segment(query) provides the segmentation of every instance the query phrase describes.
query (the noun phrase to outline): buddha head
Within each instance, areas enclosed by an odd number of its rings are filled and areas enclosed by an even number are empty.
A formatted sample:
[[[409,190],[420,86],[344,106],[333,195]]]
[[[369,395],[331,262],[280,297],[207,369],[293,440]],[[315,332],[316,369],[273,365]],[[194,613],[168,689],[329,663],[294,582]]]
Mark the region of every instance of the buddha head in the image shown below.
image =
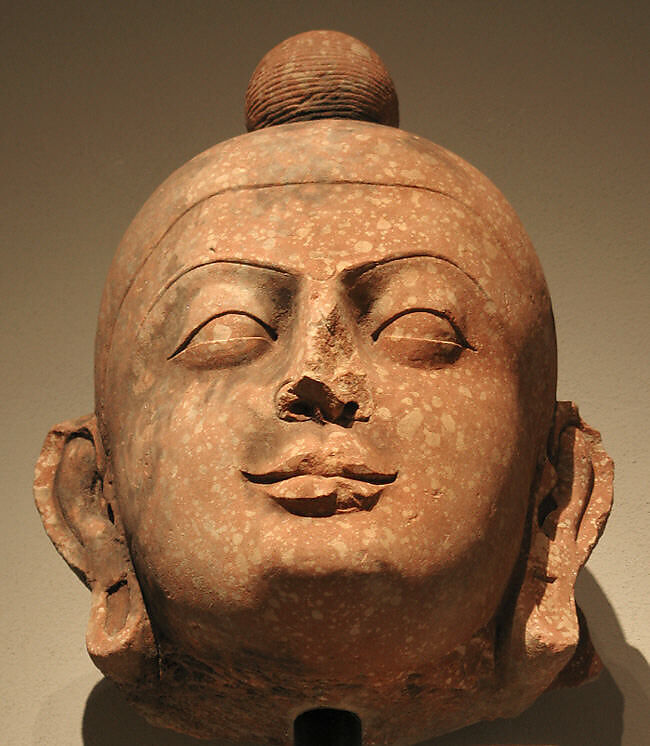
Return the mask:
[[[397,103],[390,79],[375,54],[353,38],[333,32],[313,32],[290,39],[263,58],[247,92],[249,133],[212,147],[175,172],[146,203],[122,239],[106,283],[96,338],[96,412],[52,428],[37,467],[35,497],[51,540],[93,593],[86,645],[94,661],[152,722],[202,737],[221,737],[234,742],[292,744],[294,722],[322,707],[354,714],[363,726],[364,744],[413,743],[482,719],[516,714],[552,685],[582,681],[600,667],[573,595],[576,576],[601,533],[611,504],[612,467],[597,433],[582,422],[574,405],[556,401],[556,349],[551,303],[538,259],[514,211],[489,179],[442,147],[397,128]]]

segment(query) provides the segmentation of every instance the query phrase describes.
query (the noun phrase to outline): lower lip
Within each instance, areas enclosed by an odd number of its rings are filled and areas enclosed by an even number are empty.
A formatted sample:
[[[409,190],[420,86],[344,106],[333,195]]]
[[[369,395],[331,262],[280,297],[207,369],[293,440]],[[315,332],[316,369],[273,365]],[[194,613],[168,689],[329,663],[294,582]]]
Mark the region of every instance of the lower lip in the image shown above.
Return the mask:
[[[316,475],[303,475],[285,479],[275,483],[263,486],[264,492],[287,511],[295,515],[306,517],[327,517],[338,514],[371,510],[376,504],[385,485],[378,485],[342,477],[327,477]]]

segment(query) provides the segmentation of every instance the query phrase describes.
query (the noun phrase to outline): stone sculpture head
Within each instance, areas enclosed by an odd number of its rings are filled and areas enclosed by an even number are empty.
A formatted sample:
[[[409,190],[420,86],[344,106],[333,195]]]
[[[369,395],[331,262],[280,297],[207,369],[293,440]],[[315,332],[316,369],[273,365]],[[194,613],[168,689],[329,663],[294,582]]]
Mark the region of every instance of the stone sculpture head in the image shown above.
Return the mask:
[[[454,154],[397,128],[397,104],[390,80],[374,52],[348,36],[314,31],[289,40],[266,56],[252,79],[247,103],[250,133],[218,145],[185,164],[156,191],[130,226],[118,250],[104,292],[96,339],[96,414],[53,428],[37,467],[36,497],[47,531],[62,555],[93,592],[87,644],[94,661],[153,722],[204,737],[221,737],[237,742],[291,744],[294,720],[306,711],[329,707],[359,716],[366,744],[412,743],[481,719],[515,715],[551,685],[579,682],[599,668],[573,594],[575,579],[604,527],[611,502],[612,463],[571,404],[555,402],[556,353],[551,304],[538,259],[514,211],[489,180]]]

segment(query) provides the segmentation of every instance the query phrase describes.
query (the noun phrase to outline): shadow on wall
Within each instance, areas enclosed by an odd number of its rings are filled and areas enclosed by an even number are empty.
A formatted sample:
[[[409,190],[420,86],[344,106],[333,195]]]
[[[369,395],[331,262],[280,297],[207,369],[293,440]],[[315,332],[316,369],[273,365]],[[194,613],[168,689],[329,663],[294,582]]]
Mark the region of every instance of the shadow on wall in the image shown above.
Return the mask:
[[[615,613],[594,578],[586,571],[581,575],[580,596],[588,617],[599,622],[596,627],[606,630],[607,639],[595,641],[611,671],[604,671],[596,681],[578,688],[552,691],[543,696],[528,710],[515,719],[478,724],[421,745],[426,746],[561,746],[621,746],[623,742],[623,712],[625,707],[626,732],[650,732],[650,668],[641,654],[626,643]],[[83,721],[83,746],[121,746],[126,743],[145,746],[232,746],[224,741],[199,740],[150,726],[128,706],[117,688],[105,679],[92,689],[87,701]],[[640,742],[626,740],[626,746],[640,746]]]

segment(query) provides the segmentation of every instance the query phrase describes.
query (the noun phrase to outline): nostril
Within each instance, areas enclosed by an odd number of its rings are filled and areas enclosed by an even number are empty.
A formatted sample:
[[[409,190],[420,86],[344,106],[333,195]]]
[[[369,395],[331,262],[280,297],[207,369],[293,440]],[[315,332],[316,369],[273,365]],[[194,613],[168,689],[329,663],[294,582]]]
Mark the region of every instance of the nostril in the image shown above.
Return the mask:
[[[276,395],[275,405],[278,416],[285,421],[297,421],[312,420],[320,424],[332,423],[345,428],[351,427],[355,421],[367,421],[369,417],[365,399],[352,398],[346,401],[345,393],[354,395],[355,391],[350,391],[348,386],[340,386],[337,392],[320,378],[304,375],[297,380],[293,379],[284,383]],[[359,412],[363,406],[363,417]]]
[[[342,408],[338,417],[333,421],[337,424],[343,427],[350,427],[355,420],[355,416],[359,408],[358,402],[352,401],[348,401]]]
[[[294,415],[300,416],[311,417],[315,415],[314,408],[310,404],[299,399],[296,399],[288,404],[287,408],[290,413]]]

